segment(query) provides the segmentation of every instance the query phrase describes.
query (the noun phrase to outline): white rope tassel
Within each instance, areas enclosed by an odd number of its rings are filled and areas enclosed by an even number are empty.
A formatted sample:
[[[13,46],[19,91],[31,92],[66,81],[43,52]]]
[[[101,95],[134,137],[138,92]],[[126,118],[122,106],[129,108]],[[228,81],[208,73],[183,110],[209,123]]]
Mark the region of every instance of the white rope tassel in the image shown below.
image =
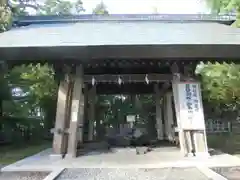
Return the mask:
[[[94,86],[96,82],[95,78],[93,76],[92,78],[92,86]]]
[[[148,74],[147,76],[146,74],[145,79],[146,83],[149,84]]]
[[[122,80],[121,77],[118,77],[118,84],[121,85],[122,84]]]

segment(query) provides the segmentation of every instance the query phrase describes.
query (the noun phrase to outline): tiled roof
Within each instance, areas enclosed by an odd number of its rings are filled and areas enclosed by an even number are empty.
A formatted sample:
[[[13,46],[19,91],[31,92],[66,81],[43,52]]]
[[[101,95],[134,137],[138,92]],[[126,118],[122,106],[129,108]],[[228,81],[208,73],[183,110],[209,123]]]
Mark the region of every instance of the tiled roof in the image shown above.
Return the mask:
[[[137,22],[132,21],[128,22],[118,21],[104,21],[102,22],[91,22],[71,23],[36,25],[31,25],[23,27],[13,28],[12,30],[0,34],[0,47],[40,47],[63,46],[90,46],[113,45],[187,45],[191,44],[195,45],[208,44],[206,45],[222,44],[226,45],[231,44],[231,45],[240,44],[240,29],[234,28],[226,25],[215,23],[204,23],[200,22],[190,23],[168,23],[149,21],[150,22],[145,21]]]

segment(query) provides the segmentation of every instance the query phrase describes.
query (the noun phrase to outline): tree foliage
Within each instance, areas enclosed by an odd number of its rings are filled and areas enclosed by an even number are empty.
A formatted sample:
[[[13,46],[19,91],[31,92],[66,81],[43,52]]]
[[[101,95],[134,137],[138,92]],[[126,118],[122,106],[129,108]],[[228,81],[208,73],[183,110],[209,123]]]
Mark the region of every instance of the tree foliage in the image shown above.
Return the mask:
[[[7,5],[0,5],[0,33],[6,31],[10,29],[12,24],[12,13],[10,9]]]
[[[206,0],[208,5],[212,10],[213,13],[218,13],[229,12],[236,13],[236,18],[237,18],[234,24],[233,25],[233,26],[240,27],[240,0]]]
[[[25,102],[22,104],[25,104],[25,106],[31,105],[33,107],[30,109],[39,108],[46,110],[49,107],[46,107],[50,100],[55,100],[56,98],[56,89],[57,85],[54,79],[54,73],[53,68],[46,64],[44,65],[37,64],[37,65],[30,64],[28,65],[17,66],[12,69],[8,76],[9,82],[10,85],[11,83],[12,89],[16,89],[18,88],[20,92],[16,94],[15,95],[16,102],[20,103]],[[27,101],[28,101],[28,103],[24,103]],[[47,101],[48,103],[44,102]]]
[[[209,5],[212,10],[213,13],[217,13],[230,12],[228,11],[232,12],[239,11],[240,9],[240,1],[238,0],[207,0],[207,4]]]
[[[102,2],[100,2],[100,3],[96,5],[96,6],[93,10],[93,14],[98,15],[108,15],[109,13],[107,9],[107,6]]]
[[[85,11],[84,7],[83,9],[83,4],[81,0],[76,0],[78,1],[74,2],[63,0],[46,0],[46,2],[39,8],[38,13],[45,15],[63,15],[78,14]]]
[[[60,0],[46,0],[45,4],[44,5],[43,7],[42,5],[41,11],[43,14],[48,15],[66,15],[71,14],[71,10],[73,7],[72,3],[68,1]]]
[[[227,111],[231,112],[236,111],[240,108],[240,66],[235,64],[225,64],[227,63],[221,64],[218,63],[214,64],[200,64],[200,65],[197,69],[197,74],[198,72],[201,76],[203,92],[203,97],[208,104],[211,104],[214,109],[220,112]]]

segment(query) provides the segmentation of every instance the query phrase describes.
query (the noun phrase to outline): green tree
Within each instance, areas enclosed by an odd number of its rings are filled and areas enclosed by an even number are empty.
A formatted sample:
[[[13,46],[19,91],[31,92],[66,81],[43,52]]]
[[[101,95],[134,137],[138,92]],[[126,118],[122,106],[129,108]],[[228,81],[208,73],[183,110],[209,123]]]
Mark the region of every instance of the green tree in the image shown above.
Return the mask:
[[[6,63],[2,61],[0,64],[0,71],[1,69],[0,76],[0,83],[1,87],[0,92],[0,119],[2,118],[3,114],[3,103],[4,101],[8,101],[12,99],[11,96],[10,90],[6,75],[7,70],[5,64]]]
[[[76,13],[78,14],[84,11],[83,4],[81,0],[79,0],[75,2],[74,3],[70,1],[60,0],[46,0],[45,4],[39,9],[40,14],[49,15],[68,15]]]
[[[52,67],[46,64],[44,65],[37,64],[37,65],[30,64],[26,65],[18,66],[14,67],[9,74],[8,78],[13,90],[17,88],[21,90],[21,93],[14,98],[14,106],[17,111],[14,111],[16,116],[16,112],[19,113],[25,114],[25,116],[36,116],[40,110],[41,116],[45,119],[44,124],[47,129],[51,128],[53,123],[55,119],[56,104],[57,90],[57,85],[54,79],[55,74]],[[9,114],[13,113],[13,112],[9,112]]]
[[[71,9],[73,8],[73,4],[71,2],[62,0],[46,0],[45,4],[42,6],[41,10],[43,14],[48,15],[67,15],[71,14]]]
[[[99,2],[101,3],[97,4],[95,8],[94,8],[92,13],[96,15],[108,15],[109,13],[107,9],[107,7],[103,2]]]
[[[38,0],[8,0],[8,5],[11,9],[12,13],[14,14],[14,16],[24,15],[28,15],[28,13],[27,9],[32,9],[36,11],[38,10],[40,6],[37,1]]]
[[[236,12],[236,17],[237,19],[233,25],[233,26],[240,27],[240,0],[206,0],[208,5],[212,10],[213,13],[230,12]]]
[[[0,33],[6,31],[10,29],[12,24],[12,13],[10,8],[5,4],[0,4]]]
[[[214,108],[217,112],[221,114],[225,112],[231,112],[229,113],[237,112],[240,107],[240,66],[235,64],[225,64],[227,63],[221,64],[218,63],[214,64],[204,64],[202,63],[197,69],[197,73],[201,75],[203,93],[203,97],[205,101],[209,105]]]
[[[83,2],[81,0],[77,0],[74,4],[75,10],[77,14],[81,14],[80,13],[85,11],[84,7],[83,6]]]

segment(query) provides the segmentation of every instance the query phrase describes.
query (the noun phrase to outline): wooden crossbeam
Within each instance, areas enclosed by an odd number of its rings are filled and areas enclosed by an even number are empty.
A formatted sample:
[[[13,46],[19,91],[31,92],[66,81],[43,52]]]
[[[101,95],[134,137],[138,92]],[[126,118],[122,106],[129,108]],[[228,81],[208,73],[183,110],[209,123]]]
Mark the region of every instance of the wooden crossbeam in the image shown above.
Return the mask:
[[[146,75],[149,82],[168,82],[172,80],[173,76],[172,74],[134,74],[123,74],[119,75],[113,74],[106,74],[102,75],[84,75],[84,82],[87,83],[91,83],[93,78],[95,79],[96,83],[113,82],[118,83],[118,79],[121,78],[122,82],[125,83],[143,82],[146,82]]]

